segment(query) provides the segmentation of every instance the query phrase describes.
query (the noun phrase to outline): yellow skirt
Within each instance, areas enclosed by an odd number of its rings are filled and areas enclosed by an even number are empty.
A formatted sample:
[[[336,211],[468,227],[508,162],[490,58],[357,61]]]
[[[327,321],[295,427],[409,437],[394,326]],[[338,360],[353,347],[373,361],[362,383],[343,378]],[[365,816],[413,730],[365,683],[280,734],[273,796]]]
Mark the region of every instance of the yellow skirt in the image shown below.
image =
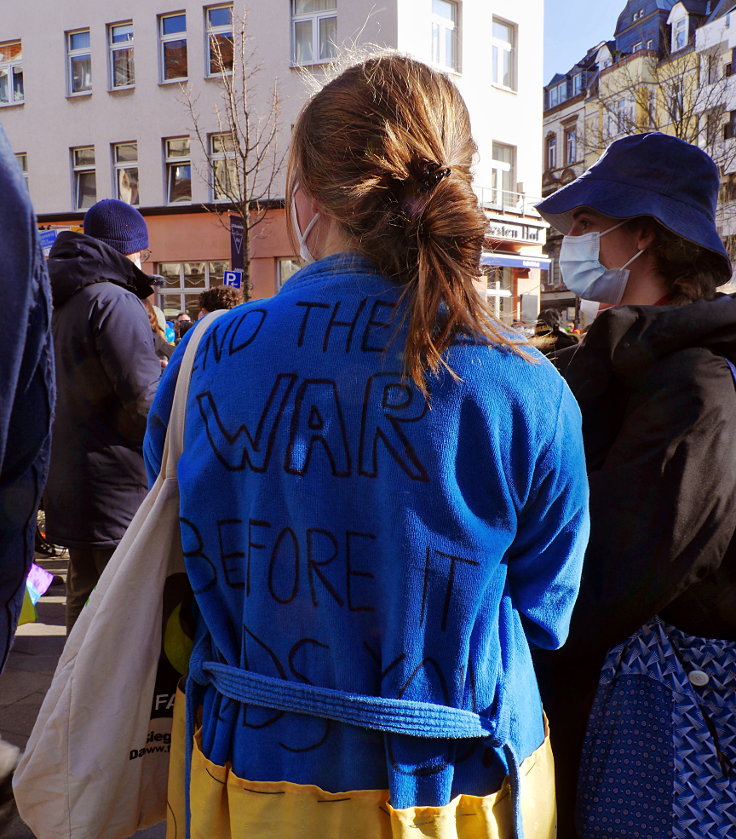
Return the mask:
[[[513,820],[508,778],[498,792],[485,796],[459,795],[443,807],[392,808],[387,790],[357,790],[338,793],[327,792],[316,786],[285,782],[257,782],[239,778],[229,767],[213,764],[202,753],[199,732],[194,737],[191,773],[191,839],[366,839],[506,839],[513,836]],[[521,764],[521,793],[525,839],[554,839],[556,835],[556,813],[553,758],[547,729],[544,743]],[[167,839],[184,839],[185,697],[179,691],[174,712],[168,793]]]

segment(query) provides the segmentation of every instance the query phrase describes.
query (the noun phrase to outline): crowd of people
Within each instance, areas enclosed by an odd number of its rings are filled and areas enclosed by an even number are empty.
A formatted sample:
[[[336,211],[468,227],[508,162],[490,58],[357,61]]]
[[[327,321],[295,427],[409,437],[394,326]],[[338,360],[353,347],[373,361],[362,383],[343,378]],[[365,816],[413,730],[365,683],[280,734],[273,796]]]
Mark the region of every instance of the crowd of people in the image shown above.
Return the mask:
[[[149,237],[142,214],[122,201],[102,200],[85,214],[84,233],[61,233],[44,264],[27,195],[6,142],[0,144],[2,279],[16,291],[3,315],[3,396],[0,407],[0,665],[8,654],[33,547],[31,527],[42,493],[49,538],[70,548],[66,624],[71,628],[159,470],[184,349],[204,329],[191,376],[179,476],[182,549],[192,590],[193,652],[179,706],[190,727],[171,736],[171,763],[186,769],[170,777],[170,821],[198,837],[344,837],[471,836],[579,839],[718,839],[736,832],[736,425],[736,300],[716,290],[731,279],[731,261],[716,228],[719,171],[704,150],[655,131],[616,140],[586,173],[537,205],[542,217],[564,234],[560,263],[567,288],[601,309],[582,337],[567,333],[556,310],[542,311],[530,340],[496,319],[476,289],[488,225],[472,185],[473,142],[467,108],[449,77],[411,58],[377,54],[343,71],[306,102],[293,128],[284,201],[296,249],[306,264],[273,297],[251,306],[226,287],[202,292],[198,315],[230,309],[210,325],[177,315],[175,349],[153,303],[154,285],[139,265]],[[9,777],[18,753],[0,753],[0,772]]]

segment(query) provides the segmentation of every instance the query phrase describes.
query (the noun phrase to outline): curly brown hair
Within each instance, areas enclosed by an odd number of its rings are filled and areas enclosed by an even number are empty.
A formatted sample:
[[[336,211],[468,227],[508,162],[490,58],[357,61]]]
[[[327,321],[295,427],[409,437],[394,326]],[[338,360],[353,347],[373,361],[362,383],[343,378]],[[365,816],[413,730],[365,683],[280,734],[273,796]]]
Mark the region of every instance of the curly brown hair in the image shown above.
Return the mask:
[[[657,270],[666,281],[668,290],[668,305],[682,305],[700,300],[712,300],[715,296],[717,287],[728,281],[731,275],[722,255],[698,245],[672,232],[655,219],[648,216],[641,216],[630,220],[628,224],[632,227],[649,230],[654,234],[654,243],[647,248],[654,256]]]
[[[237,289],[227,286],[221,285],[213,287],[202,292],[199,296],[199,302],[200,308],[208,312],[224,309],[231,309],[243,302],[243,297],[241,291]]]

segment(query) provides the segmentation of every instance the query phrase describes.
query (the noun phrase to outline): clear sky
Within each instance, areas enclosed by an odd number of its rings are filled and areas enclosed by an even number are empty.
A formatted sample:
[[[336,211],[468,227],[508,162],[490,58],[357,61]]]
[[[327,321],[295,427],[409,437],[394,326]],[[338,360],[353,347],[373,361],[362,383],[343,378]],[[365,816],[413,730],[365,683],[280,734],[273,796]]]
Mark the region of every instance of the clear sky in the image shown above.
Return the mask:
[[[626,0],[544,0],[545,17],[544,70],[544,84],[548,83],[556,72],[565,72],[593,46],[602,40],[612,40],[618,16],[626,5]]]

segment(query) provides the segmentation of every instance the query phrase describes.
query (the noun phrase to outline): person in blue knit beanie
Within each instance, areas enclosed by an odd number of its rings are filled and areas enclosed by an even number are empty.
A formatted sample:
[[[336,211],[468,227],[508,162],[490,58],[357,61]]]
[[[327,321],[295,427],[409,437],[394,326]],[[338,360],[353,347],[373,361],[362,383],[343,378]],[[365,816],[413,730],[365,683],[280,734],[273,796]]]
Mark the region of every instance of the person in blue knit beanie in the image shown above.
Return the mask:
[[[119,200],[104,199],[89,209],[84,217],[84,233],[62,232],[55,241],[48,262],[54,308],[52,323],[55,348],[58,393],[49,476],[44,495],[47,533],[54,542],[68,547],[70,557],[67,590],[66,623],[70,630],[147,491],[142,454],[142,444],[147,415],[160,377],[161,365],[154,351],[153,335],[143,300],[153,292],[149,277],[141,269],[141,251],[148,247],[147,225],[139,211]]]
[[[115,250],[127,256],[140,268],[140,252],[148,248],[149,242],[148,231],[144,218],[137,209],[122,201],[115,199],[103,199],[91,207],[86,213],[84,219],[84,233],[106,244]]]
[[[552,839],[555,829],[555,794],[549,743],[530,648],[556,648],[565,641],[587,538],[587,490],[579,411],[565,383],[549,361],[493,316],[475,289],[488,222],[472,188],[471,168],[476,151],[465,104],[450,78],[410,58],[388,54],[349,68],[309,101],[294,126],[286,193],[295,246],[307,263],[271,299],[253,301],[195,324],[172,356],[152,409],[144,450],[151,481],[158,474],[175,385],[186,346],[204,329],[188,391],[183,453],[178,464],[182,550],[196,600],[196,632],[185,692],[176,702],[169,781],[171,828],[192,836],[309,839],[476,835]],[[189,735],[184,735],[176,719],[186,709]]]

